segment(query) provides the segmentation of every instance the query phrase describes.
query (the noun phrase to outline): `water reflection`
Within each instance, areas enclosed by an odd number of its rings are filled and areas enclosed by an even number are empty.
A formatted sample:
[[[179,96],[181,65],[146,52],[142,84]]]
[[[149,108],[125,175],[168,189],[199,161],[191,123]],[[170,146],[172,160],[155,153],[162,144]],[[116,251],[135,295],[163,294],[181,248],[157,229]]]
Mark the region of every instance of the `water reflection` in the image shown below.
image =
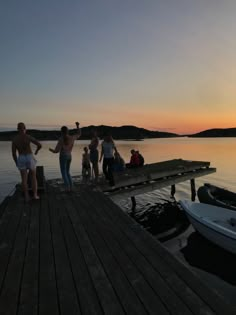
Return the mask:
[[[236,262],[236,257],[233,253],[228,252],[209,241],[203,237],[196,231],[189,236],[187,240],[187,244],[181,251],[185,259],[190,265],[206,271],[216,275],[225,281],[233,285],[236,285],[236,274],[235,270]]]

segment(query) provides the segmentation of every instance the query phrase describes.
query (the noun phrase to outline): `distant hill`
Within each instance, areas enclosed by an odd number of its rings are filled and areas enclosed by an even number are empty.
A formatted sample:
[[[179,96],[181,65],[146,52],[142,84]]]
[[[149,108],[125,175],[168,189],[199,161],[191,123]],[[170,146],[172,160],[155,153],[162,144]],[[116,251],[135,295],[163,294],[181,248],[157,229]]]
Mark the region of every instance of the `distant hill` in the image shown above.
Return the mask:
[[[195,134],[189,135],[187,136],[190,137],[236,137],[236,128],[229,128],[225,129],[215,128],[216,129],[211,129],[200,132]]]
[[[91,125],[91,126],[81,128],[82,135],[80,139],[91,139],[92,129],[96,129],[100,138],[102,138],[106,132],[110,132],[114,139],[135,140],[141,140],[149,138],[162,138],[179,137],[179,135],[172,133],[155,131],[151,131],[146,129],[140,128],[133,126],[128,126],[114,127],[102,125],[100,126],[95,126]],[[56,140],[61,136],[60,130],[42,130],[28,129],[27,132],[30,135],[41,141],[46,140]],[[0,141],[11,141],[18,131],[4,131],[0,133]],[[71,129],[71,134],[75,133],[75,129]]]

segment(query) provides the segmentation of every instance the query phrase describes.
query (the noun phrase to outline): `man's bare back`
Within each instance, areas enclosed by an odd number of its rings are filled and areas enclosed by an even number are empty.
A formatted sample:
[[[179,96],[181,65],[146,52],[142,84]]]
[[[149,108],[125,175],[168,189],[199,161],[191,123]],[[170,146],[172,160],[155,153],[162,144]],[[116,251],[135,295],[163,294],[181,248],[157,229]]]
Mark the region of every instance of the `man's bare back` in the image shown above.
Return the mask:
[[[33,195],[34,199],[39,199],[37,192],[36,164],[36,161],[33,156],[31,147],[31,143],[35,144],[37,148],[36,149],[34,154],[36,155],[41,148],[42,147],[39,141],[32,137],[26,134],[26,128],[24,123],[21,122],[17,124],[18,134],[13,140],[12,143],[12,156],[14,161],[20,172],[22,181],[22,186],[24,193],[25,197],[25,201],[29,201],[28,186],[27,181],[28,175],[28,171],[31,171],[32,183]]]
[[[30,141],[31,142],[35,143],[31,140],[35,140],[28,135],[26,134],[18,135],[13,139],[13,143],[15,146],[18,152],[18,154],[32,154],[32,150],[30,145]]]

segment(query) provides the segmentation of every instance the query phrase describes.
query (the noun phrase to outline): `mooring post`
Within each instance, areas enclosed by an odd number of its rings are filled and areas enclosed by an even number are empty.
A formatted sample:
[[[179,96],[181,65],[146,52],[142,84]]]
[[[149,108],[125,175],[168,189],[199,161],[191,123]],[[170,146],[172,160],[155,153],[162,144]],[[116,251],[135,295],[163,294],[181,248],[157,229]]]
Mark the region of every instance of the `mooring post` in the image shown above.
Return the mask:
[[[171,185],[171,197],[174,197],[175,191],[176,193],[175,186],[175,185]]]
[[[131,196],[132,208],[131,209],[133,214],[135,212],[136,204],[136,200],[134,196]]]
[[[191,200],[194,201],[195,201],[196,193],[195,180],[193,179],[190,180],[191,190]]]

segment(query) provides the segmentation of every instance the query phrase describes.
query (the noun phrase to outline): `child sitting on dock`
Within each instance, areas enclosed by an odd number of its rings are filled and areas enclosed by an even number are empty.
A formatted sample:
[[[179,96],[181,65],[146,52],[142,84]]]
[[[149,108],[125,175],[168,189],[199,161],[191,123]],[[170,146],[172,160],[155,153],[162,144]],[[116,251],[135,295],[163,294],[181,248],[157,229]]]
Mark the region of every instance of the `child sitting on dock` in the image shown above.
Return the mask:
[[[90,160],[90,156],[88,152],[88,147],[84,147],[84,152],[82,156],[82,173],[83,181],[86,181],[90,179],[91,177],[91,169]]]
[[[130,163],[127,163],[126,166],[128,168],[136,168],[140,166],[140,162],[139,157],[137,151],[136,152],[133,148],[131,151],[131,154]]]

